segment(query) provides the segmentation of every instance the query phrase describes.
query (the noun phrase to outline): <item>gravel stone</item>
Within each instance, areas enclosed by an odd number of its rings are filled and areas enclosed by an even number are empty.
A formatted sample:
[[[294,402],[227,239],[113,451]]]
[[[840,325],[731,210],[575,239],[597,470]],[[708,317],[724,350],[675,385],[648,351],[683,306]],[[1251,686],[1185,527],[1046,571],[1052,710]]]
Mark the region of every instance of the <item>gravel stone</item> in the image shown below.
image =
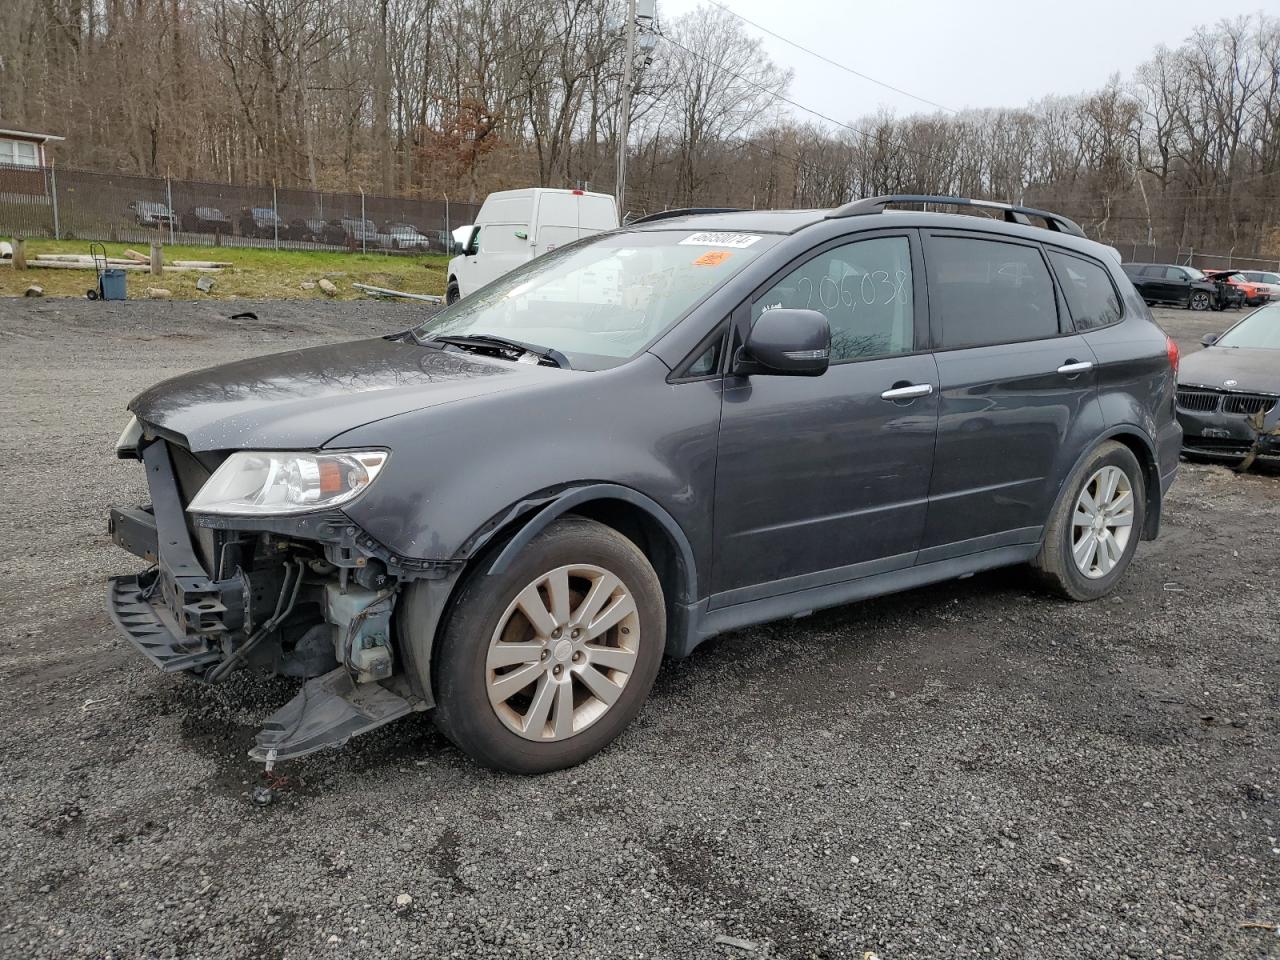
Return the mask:
[[[580,769],[515,779],[475,767],[418,715],[274,771],[275,803],[261,808],[250,801],[262,770],[246,756],[259,723],[294,693],[294,683],[242,674],[216,689],[158,673],[116,633],[103,610],[104,577],[140,567],[107,539],[106,506],[145,499],[142,471],[112,457],[129,397],[166,376],[247,356],[402,330],[427,315],[421,305],[367,301],[274,303],[97,302],[45,299],[0,301],[0,446],[7,472],[0,493],[0,611],[0,732],[0,956],[20,958],[465,958],[703,958],[744,952],[715,940],[727,935],[758,946],[752,956],[788,958],[1221,958],[1278,956],[1280,850],[1280,477],[1188,464],[1169,498],[1162,539],[1143,544],[1113,603],[1073,604],[1046,597],[1017,569],[977,576],[722,636],[662,668],[649,704],[621,739]],[[1160,312],[1187,352],[1232,316]]]

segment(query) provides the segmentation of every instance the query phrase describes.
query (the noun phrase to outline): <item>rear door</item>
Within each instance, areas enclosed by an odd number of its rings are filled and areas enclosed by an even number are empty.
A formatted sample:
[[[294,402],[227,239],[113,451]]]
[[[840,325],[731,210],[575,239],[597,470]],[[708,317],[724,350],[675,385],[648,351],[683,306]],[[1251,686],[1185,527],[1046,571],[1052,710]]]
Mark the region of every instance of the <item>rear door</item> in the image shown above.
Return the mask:
[[[1083,338],[1075,333],[1039,243],[961,230],[927,232],[925,243],[932,334],[940,382],[939,428],[926,523],[918,563],[925,563],[1002,546],[1037,542],[1063,477],[1090,440],[1081,418],[1096,400],[1093,354]]]
[[[718,453],[714,515],[715,543],[711,604],[714,608],[911,566],[923,531],[937,417],[937,375],[927,343],[924,288],[916,232],[909,230],[859,234],[822,244],[776,274],[733,316],[741,334],[767,310],[782,307],[820,310],[832,328],[831,366],[819,377],[726,376]]]

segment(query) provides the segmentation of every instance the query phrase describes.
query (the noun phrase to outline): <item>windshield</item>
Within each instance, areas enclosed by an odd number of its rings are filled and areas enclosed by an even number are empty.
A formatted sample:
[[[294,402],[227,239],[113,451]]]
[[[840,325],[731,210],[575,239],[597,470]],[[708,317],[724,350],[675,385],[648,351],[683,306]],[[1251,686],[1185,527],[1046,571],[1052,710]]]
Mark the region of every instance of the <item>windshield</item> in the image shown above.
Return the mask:
[[[724,282],[777,242],[777,237],[751,234],[681,231],[611,232],[573,243],[534,260],[449,307],[416,329],[418,339],[487,334],[554,349],[565,355],[574,369],[603,369],[631,359]]]
[[[1280,303],[1257,310],[1243,319],[1220,338],[1215,345],[1221,347],[1255,349],[1280,349]]]

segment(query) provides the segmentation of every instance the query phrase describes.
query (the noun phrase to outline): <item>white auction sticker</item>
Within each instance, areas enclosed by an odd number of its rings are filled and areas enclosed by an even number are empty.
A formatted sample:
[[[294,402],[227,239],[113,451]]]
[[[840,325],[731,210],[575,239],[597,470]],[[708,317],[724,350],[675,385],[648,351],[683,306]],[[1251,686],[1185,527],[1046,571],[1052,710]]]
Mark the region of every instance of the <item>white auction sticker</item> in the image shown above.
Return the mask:
[[[681,241],[680,245],[689,245],[708,246],[726,248],[746,248],[762,238],[758,235],[718,232],[706,232],[694,234]]]

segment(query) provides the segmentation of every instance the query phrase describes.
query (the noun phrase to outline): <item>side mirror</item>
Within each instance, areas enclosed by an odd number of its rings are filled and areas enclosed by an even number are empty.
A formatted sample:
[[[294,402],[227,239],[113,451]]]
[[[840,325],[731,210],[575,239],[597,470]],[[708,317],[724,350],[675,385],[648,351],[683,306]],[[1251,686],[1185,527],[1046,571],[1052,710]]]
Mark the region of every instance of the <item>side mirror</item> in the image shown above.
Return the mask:
[[[764,312],[755,323],[746,342],[735,359],[734,372],[741,375],[758,374],[771,375],[820,376],[829,366],[831,336],[829,324],[824,314],[814,310],[775,308]]]
[[[1208,347],[1213,346],[1220,339],[1220,335],[1211,333],[1203,336],[1200,341],[1203,346]]]

